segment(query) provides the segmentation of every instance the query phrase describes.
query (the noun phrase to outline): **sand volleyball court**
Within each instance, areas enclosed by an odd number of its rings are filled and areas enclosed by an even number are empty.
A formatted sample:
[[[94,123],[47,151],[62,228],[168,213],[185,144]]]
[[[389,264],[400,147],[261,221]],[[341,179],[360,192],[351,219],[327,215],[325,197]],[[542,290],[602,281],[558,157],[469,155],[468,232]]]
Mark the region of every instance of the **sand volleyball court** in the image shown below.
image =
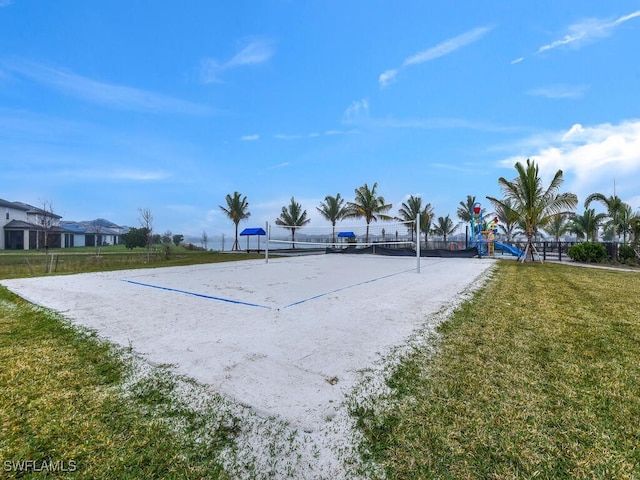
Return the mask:
[[[306,256],[203,265],[5,280],[0,283],[27,300],[59,312],[74,323],[94,329],[102,337],[126,347],[130,346],[152,363],[171,364],[175,371],[208,385],[237,402],[250,406],[261,415],[278,417],[305,431],[313,431],[335,415],[346,395],[359,380],[359,372],[382,358],[393,347],[401,344],[434,313],[450,303],[493,265],[492,260],[425,258],[421,259],[421,273],[416,273],[416,258],[360,255],[313,255]]]

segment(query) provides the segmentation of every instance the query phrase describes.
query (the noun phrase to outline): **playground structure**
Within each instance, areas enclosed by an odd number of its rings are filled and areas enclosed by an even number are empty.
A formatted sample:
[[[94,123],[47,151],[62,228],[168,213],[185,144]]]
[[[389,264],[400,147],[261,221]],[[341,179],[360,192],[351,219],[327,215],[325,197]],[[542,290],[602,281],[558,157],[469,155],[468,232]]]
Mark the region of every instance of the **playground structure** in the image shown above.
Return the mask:
[[[484,219],[486,214],[480,203],[476,202],[473,206],[471,221],[471,246],[477,248],[479,257],[487,256],[492,258],[497,250],[508,253],[519,258],[523,256],[524,252],[513,246],[504,244],[495,240],[499,219],[495,217],[486,223]]]

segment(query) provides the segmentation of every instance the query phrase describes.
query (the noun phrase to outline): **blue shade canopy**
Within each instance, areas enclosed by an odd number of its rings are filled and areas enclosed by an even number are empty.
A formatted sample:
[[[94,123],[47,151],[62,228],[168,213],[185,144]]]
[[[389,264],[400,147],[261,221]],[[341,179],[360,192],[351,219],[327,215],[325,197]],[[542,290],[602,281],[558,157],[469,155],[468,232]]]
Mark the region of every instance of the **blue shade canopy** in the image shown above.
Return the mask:
[[[339,237],[343,237],[354,238],[355,236],[355,234],[354,233],[350,231],[345,231],[347,232],[339,232],[337,236]]]
[[[238,235],[242,236],[253,235],[266,235],[266,233],[264,229],[260,228],[246,228]]]

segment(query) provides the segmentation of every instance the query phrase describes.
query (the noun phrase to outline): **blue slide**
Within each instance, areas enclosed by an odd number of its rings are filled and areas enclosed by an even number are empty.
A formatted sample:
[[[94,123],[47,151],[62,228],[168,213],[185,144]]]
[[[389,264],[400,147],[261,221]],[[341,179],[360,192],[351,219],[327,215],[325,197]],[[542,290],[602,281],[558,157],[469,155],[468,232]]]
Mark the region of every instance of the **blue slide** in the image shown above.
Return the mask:
[[[495,243],[494,241],[494,247],[495,249],[505,251],[509,253],[514,256],[516,256],[519,258],[523,256],[524,252],[516,247],[504,244],[501,243],[496,241]]]

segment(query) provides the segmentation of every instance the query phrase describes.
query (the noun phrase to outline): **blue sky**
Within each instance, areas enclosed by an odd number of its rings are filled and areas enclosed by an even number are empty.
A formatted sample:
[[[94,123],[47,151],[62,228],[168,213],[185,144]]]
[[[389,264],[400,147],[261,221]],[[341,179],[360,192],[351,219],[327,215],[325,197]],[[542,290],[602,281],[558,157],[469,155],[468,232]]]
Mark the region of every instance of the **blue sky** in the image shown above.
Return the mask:
[[[139,226],[139,208],[152,210],[155,230],[199,237],[204,229],[210,237],[234,231],[232,225],[219,208],[228,193],[238,191],[247,196],[252,217],[241,226],[251,227],[274,221],[292,196],[307,210],[316,226],[325,224],[315,209],[326,195],[339,193],[351,201],[355,187],[378,182],[379,193],[397,210],[408,195],[419,195],[433,206],[437,216],[454,215],[459,202],[473,194],[489,208],[485,195],[499,196],[498,177],[514,178],[514,162],[535,159],[546,179],[561,167],[565,176],[564,190],[578,194],[580,206],[590,192],[616,193],[636,210],[640,207],[640,75],[640,1],[401,1],[212,1],[112,0],[108,2],[0,0],[0,198],[39,205],[46,200],[68,221],[104,217],[122,225]]]

